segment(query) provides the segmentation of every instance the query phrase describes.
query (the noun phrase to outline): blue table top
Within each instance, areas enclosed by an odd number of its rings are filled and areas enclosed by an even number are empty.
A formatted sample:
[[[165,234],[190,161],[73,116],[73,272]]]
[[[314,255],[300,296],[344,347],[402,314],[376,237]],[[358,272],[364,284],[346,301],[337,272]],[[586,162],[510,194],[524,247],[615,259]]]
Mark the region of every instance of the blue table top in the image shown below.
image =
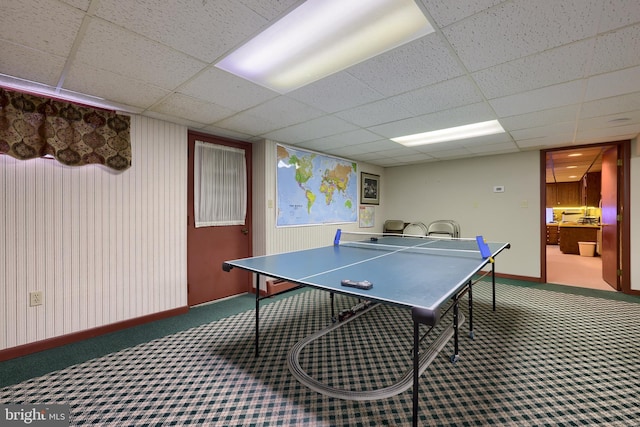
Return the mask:
[[[435,310],[452,297],[480,270],[491,260],[481,256],[475,240],[441,239],[432,240],[420,238],[386,236],[364,243],[348,243],[305,250],[229,261],[224,264],[267,276],[329,291],[346,294],[389,304]],[[358,281],[366,280],[374,284],[368,291],[340,285],[343,279]],[[487,243],[493,258],[503,250],[509,247],[509,243]]]

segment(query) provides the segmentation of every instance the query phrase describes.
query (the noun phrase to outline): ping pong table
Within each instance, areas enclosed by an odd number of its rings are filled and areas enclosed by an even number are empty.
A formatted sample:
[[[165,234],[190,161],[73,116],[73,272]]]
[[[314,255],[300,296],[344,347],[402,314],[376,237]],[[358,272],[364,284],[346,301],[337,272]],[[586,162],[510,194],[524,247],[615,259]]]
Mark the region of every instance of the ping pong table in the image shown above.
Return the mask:
[[[316,336],[301,340],[290,353],[288,363],[292,374],[301,382],[316,391],[334,397],[350,400],[371,400],[394,395],[413,387],[413,425],[417,425],[419,377],[450,340],[454,338],[454,354],[449,358],[455,363],[459,357],[458,329],[465,317],[459,310],[459,300],[468,294],[469,306],[469,335],[473,339],[472,286],[478,273],[491,274],[493,289],[493,310],[495,310],[495,257],[505,249],[510,247],[510,243],[487,243],[482,236],[470,239],[424,236],[408,236],[355,232],[347,233],[337,229],[333,245],[299,251],[227,261],[222,264],[223,271],[229,271],[234,267],[255,273],[256,300],[255,349],[257,357],[259,349],[259,303],[262,298],[259,291],[261,275],[290,282],[303,287],[311,287],[329,292],[331,296],[333,328],[341,327],[333,308],[333,295],[337,293],[351,296],[365,302],[357,305],[359,312],[345,320],[350,321],[380,304],[388,304],[410,309],[414,326],[413,351],[413,367],[398,386],[393,386],[379,392],[345,391],[326,386],[307,376],[297,365],[297,351]],[[420,325],[435,326],[450,310],[453,314],[451,324],[433,341],[428,349],[420,354],[420,344],[428,333],[421,337]],[[341,282],[345,280],[372,283],[369,289],[346,286]],[[490,265],[490,271],[482,271]]]

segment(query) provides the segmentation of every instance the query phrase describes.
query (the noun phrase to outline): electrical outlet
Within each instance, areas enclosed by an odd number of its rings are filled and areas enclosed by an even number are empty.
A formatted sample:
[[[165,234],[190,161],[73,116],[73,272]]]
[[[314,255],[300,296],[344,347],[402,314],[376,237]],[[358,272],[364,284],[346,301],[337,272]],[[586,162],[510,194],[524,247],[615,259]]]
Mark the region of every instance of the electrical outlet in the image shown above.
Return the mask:
[[[30,305],[31,307],[36,306],[42,305],[43,303],[43,293],[44,292],[40,291],[29,292],[29,299]]]

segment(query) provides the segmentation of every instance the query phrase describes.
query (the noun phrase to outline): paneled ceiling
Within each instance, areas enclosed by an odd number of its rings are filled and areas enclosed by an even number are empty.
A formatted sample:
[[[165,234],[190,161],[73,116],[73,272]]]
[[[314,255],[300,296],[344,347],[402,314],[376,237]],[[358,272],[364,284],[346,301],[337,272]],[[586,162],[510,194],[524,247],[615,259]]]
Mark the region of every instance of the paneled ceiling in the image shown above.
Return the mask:
[[[213,67],[216,62],[300,3],[296,0],[1,0],[0,5],[0,86],[23,84],[25,79],[52,88],[63,95],[76,92],[108,100],[118,109],[187,125],[191,129],[252,142],[267,139],[386,167],[452,159],[613,141],[634,138],[640,133],[640,2],[636,0],[474,0],[418,0],[436,32],[282,96]],[[508,131],[500,135],[408,148],[393,142],[388,138],[495,119]]]
[[[577,149],[554,151],[548,151],[546,154],[546,183],[570,182],[579,181],[584,177],[586,173],[595,172],[601,172],[602,168],[602,153],[609,147],[597,145],[599,146],[588,146]]]

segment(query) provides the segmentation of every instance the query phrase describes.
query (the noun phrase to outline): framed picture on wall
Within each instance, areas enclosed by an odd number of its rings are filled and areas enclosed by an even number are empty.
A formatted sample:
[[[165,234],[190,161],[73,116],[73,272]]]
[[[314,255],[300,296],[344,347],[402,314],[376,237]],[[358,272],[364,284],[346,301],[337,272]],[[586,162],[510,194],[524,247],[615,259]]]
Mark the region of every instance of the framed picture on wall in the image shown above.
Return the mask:
[[[380,191],[380,176],[363,172],[361,172],[360,193],[360,204],[368,204],[379,205]]]

